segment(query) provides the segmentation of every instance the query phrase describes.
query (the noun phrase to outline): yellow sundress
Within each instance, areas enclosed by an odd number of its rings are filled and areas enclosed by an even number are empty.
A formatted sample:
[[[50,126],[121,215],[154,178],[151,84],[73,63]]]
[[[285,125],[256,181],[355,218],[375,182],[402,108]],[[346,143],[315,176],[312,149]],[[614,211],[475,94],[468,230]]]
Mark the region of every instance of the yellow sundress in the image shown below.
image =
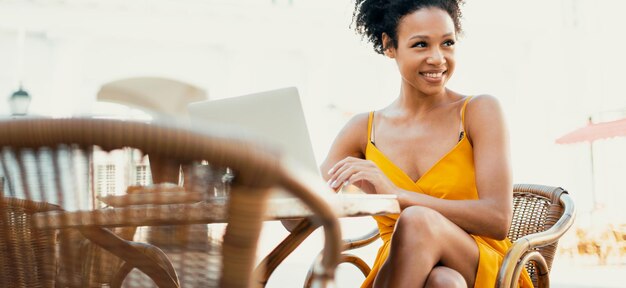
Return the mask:
[[[457,200],[464,199],[478,199],[478,195],[475,180],[475,169],[473,157],[473,149],[470,142],[463,135],[458,143],[415,182],[409,176],[386,157],[371,141],[371,136],[373,113],[371,111],[368,122],[368,140],[365,154],[365,158],[374,162],[397,187],[443,199]],[[474,286],[478,288],[494,287],[497,273],[507,249],[511,246],[511,242],[507,239],[501,241],[482,236],[471,235],[474,239],[479,249],[479,261]],[[374,216],[378,226],[383,244],[379,249],[370,274],[366,278],[361,287],[372,287],[375,278],[380,268],[388,256],[391,238],[398,215],[389,215],[385,216]],[[525,269],[519,280],[519,287],[533,287],[531,280]],[[465,108],[471,97],[467,97],[461,111],[461,126],[465,128]]]

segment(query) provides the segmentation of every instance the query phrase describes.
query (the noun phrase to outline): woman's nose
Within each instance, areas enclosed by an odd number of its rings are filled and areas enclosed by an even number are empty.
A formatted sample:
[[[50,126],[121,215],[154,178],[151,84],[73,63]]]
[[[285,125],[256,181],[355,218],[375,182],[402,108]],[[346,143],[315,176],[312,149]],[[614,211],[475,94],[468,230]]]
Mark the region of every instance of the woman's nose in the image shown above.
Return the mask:
[[[427,64],[436,65],[441,65],[447,63],[443,54],[440,50],[436,49],[431,54],[427,59]]]

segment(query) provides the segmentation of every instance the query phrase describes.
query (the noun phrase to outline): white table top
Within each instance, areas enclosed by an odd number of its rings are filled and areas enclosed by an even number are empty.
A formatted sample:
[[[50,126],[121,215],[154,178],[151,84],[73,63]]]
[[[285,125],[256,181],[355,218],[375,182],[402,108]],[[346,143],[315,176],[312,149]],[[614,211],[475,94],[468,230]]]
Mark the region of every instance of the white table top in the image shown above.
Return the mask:
[[[200,196],[188,192],[186,198],[179,198],[183,203],[160,205],[143,203],[165,203],[154,200],[167,201],[166,197],[175,197],[172,192],[139,195],[131,194],[120,196],[110,196],[101,198],[105,203],[114,204],[120,204],[124,201],[132,200],[133,205],[125,207],[100,209],[91,211],[57,211],[41,213],[34,216],[35,225],[40,228],[59,228],[89,226],[104,226],[108,227],[125,226],[141,226],[204,223],[225,223],[227,219],[227,207],[225,198],[216,198],[209,201],[198,202]],[[400,213],[400,208],[396,197],[392,195],[342,194],[333,194],[322,197],[331,207],[338,217],[353,217],[392,214]],[[266,220],[279,220],[301,218],[314,216],[307,206],[298,199],[289,197],[282,198],[272,197],[267,201]]]

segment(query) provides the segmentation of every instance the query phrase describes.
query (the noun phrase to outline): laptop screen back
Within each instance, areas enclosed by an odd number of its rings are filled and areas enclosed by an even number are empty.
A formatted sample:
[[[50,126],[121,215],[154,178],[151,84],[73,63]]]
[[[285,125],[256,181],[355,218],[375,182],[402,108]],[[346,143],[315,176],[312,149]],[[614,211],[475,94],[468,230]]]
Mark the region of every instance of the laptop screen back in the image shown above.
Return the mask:
[[[188,107],[192,123],[195,128],[201,128],[208,125],[230,127],[241,130],[263,140],[278,146],[290,160],[294,161],[304,168],[318,175],[320,174],[315,158],[298,91],[295,87],[279,89],[230,98],[190,103]]]

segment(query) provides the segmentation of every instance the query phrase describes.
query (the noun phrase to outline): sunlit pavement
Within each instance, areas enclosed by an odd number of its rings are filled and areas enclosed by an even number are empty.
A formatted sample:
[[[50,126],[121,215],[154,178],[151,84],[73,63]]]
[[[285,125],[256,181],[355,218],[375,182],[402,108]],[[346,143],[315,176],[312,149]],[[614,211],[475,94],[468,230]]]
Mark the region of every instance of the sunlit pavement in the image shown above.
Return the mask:
[[[584,287],[605,288],[626,287],[626,257],[620,259],[616,256],[609,259],[607,265],[597,265],[598,259],[592,256],[577,256],[571,257],[560,255],[556,257],[551,273],[551,287],[562,288],[580,288]]]

